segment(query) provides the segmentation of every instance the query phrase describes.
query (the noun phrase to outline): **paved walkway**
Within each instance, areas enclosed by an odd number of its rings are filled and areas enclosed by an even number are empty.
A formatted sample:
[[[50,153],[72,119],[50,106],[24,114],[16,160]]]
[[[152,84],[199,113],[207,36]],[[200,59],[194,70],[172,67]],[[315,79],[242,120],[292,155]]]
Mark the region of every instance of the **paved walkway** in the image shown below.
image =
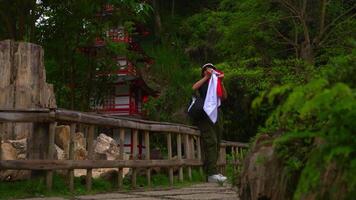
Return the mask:
[[[220,186],[216,184],[208,183],[203,183],[184,188],[165,190],[138,191],[134,191],[129,193],[110,193],[93,195],[79,196],[72,199],[76,200],[120,200],[124,199],[133,200],[238,200],[237,193],[229,186]],[[65,200],[62,198],[44,198],[47,200]],[[28,200],[43,200],[45,199],[33,198],[31,199],[25,199]]]

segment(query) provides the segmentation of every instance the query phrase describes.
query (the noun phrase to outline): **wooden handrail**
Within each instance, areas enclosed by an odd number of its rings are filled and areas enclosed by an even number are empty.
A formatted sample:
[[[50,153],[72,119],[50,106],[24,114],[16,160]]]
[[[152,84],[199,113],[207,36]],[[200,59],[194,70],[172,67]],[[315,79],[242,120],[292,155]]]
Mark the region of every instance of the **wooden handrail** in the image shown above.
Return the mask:
[[[49,157],[44,160],[0,160],[0,170],[12,169],[15,170],[46,170],[46,183],[49,190],[52,188],[52,182],[53,170],[68,170],[68,181],[70,190],[73,191],[74,187],[74,169],[87,169],[86,182],[86,188],[90,191],[92,184],[92,170],[98,168],[118,168],[118,187],[123,188],[123,168],[132,168],[132,187],[136,188],[136,174],[138,168],[146,168],[147,184],[151,185],[151,167],[162,167],[169,168],[169,178],[171,186],[174,180],[173,168],[177,167],[179,171],[178,178],[179,181],[183,181],[183,166],[187,169],[188,180],[192,180],[192,167],[198,167],[202,175],[202,161],[200,139],[200,132],[196,127],[192,126],[166,122],[160,122],[138,119],[132,119],[124,117],[117,117],[60,109],[0,109],[0,128],[3,123],[13,122],[50,123],[48,150]],[[94,160],[93,145],[95,127],[101,126],[110,127],[114,129],[114,134],[119,134],[120,154],[119,160]],[[66,160],[53,160],[55,125],[60,122],[70,125],[69,155],[67,155]],[[226,149],[230,147],[233,157],[232,165],[240,165],[243,154],[242,149],[247,148],[247,144],[238,142],[222,141],[219,151],[220,157],[217,164],[223,173],[227,164],[226,157]],[[86,138],[87,142],[88,152],[87,160],[74,160],[74,135],[77,124],[84,124],[89,125],[89,131]],[[167,141],[168,159],[164,160],[151,160],[149,155],[150,151],[150,136],[152,132],[166,135]],[[132,129],[133,147],[132,160],[123,160],[125,129]],[[143,134],[146,148],[146,155],[145,160],[139,160],[137,148],[139,134]],[[177,158],[173,160],[173,138],[176,138],[176,154]],[[2,133],[0,133],[0,143],[2,139]],[[238,160],[236,155],[241,156]]]
[[[239,142],[223,141],[221,141],[220,146],[223,147],[237,147],[248,148],[248,144]]]
[[[0,110],[0,122],[52,122],[56,121],[81,123],[101,126],[118,127],[129,128],[141,130],[155,131],[165,133],[171,132],[178,133],[182,133],[186,134],[199,136],[199,130],[193,127],[186,126],[182,126],[177,124],[168,124],[170,123],[163,124],[151,123],[151,121],[142,121],[123,119],[97,115],[95,114],[90,114],[82,112],[65,110],[60,109],[51,111],[52,110],[47,110],[47,111],[43,109],[39,110],[32,109],[28,110],[22,109],[24,110]]]
[[[28,170],[50,170],[73,169],[84,169],[107,168],[131,168],[164,167],[187,166],[198,166],[203,165],[201,161],[193,159],[185,159],[181,160],[0,160],[0,169],[5,169]]]

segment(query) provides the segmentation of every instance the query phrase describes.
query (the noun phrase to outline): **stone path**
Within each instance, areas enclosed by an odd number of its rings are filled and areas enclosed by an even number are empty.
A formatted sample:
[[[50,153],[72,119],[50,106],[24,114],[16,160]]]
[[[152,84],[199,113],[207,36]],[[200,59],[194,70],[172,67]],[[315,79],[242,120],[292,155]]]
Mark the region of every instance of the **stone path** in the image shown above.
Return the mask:
[[[139,191],[135,191],[128,193],[108,193],[104,194],[90,195],[80,196],[72,198],[74,200],[120,200],[124,199],[131,200],[237,200],[239,199],[236,192],[229,186],[220,186],[216,184],[208,183],[204,183],[195,185],[185,188],[161,190]],[[32,198],[30,199],[23,199],[26,200],[66,200],[63,198]]]

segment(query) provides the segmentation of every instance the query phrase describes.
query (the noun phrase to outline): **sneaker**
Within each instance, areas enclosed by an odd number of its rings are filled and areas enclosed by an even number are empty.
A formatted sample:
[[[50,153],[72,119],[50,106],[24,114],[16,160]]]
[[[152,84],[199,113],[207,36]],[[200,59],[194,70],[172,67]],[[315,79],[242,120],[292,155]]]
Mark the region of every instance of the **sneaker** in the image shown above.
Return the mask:
[[[224,176],[220,174],[214,174],[216,175],[212,175],[208,177],[208,182],[211,183],[215,183],[222,182],[226,181],[227,178]]]
[[[223,182],[227,180],[227,177],[223,176],[225,175],[219,174],[217,175],[220,177],[220,181]]]

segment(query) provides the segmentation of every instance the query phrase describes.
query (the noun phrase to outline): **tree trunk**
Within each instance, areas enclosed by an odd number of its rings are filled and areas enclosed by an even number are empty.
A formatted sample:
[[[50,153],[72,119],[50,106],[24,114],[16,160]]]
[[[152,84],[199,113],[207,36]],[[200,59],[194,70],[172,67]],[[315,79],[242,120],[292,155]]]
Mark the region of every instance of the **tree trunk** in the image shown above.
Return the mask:
[[[159,11],[159,5],[158,0],[153,0],[152,3],[154,11],[155,24],[155,28],[154,30],[155,36],[158,41],[159,43],[161,39],[162,28],[162,25],[160,16]]]
[[[56,103],[52,85],[46,83],[46,79],[45,70],[43,62],[43,51],[41,46],[29,43],[17,42],[10,40],[0,41],[0,94],[0,109],[17,109],[40,108],[56,108]],[[47,125],[39,124],[34,125],[31,123],[4,123],[4,139],[19,139],[28,138],[28,148],[27,157],[35,159],[39,159],[45,157],[44,152],[47,152],[46,145],[48,143],[46,131],[48,131]]]
[[[305,41],[301,44],[300,52],[301,50],[300,55],[300,57],[308,63],[311,64],[315,63],[314,62],[314,51],[313,47],[309,42]]]
[[[172,0],[172,7],[171,12],[171,16],[173,19],[175,12],[175,0]]]

